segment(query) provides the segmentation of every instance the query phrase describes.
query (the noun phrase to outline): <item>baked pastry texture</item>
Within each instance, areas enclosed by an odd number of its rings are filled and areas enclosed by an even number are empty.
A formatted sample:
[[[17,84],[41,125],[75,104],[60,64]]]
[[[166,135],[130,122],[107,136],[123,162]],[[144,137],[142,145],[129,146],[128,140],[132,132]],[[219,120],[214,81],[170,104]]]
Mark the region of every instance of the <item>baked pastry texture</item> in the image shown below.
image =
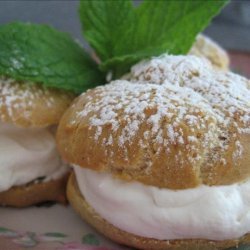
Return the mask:
[[[167,56],[162,58],[156,58],[148,62],[143,62],[132,68],[130,81],[116,81],[110,84],[90,90],[80,96],[66,112],[59,126],[58,139],[59,150],[63,158],[68,162],[98,171],[109,172],[125,180],[137,180],[145,184],[174,189],[192,188],[201,184],[212,185],[226,185],[246,179],[250,176],[250,169],[249,98],[249,92],[247,88],[248,80],[232,73],[222,73],[214,71],[208,62],[195,57],[175,57]]]
[[[25,185],[12,187],[12,188],[6,191],[0,193],[0,204],[3,206],[10,206],[19,208],[41,203],[47,201],[55,201],[63,204],[67,204],[67,200],[65,195],[66,191],[66,186],[68,179],[68,173],[56,179],[46,182],[39,182],[35,181]]]
[[[55,132],[55,125],[57,125],[64,111],[70,104],[74,96],[63,91],[46,88],[38,84],[23,82],[19,82],[9,78],[1,76],[0,79],[0,146],[1,150],[0,159],[0,168],[1,172],[0,181],[0,205],[19,207],[23,207],[39,203],[50,200],[54,200],[64,203],[66,202],[65,192],[66,180],[68,176],[68,171],[66,165],[62,163],[56,149],[54,136]],[[46,174],[53,175],[50,179]],[[45,181],[39,181],[42,177]],[[46,166],[48,162],[50,165]]]
[[[24,82],[19,82],[9,78],[5,77],[0,77],[0,122],[11,123],[18,126],[25,127],[44,127],[53,125],[58,123],[63,113],[73,100],[74,96],[73,94],[60,90],[43,87],[41,84],[30,83]]]
[[[250,167],[250,101],[249,80],[235,74],[216,70],[207,60],[193,56],[172,56],[165,55],[141,62],[132,67],[128,80],[118,80],[106,85],[88,91],[76,99],[73,104],[65,113],[58,127],[57,138],[58,147],[63,159],[74,166],[76,178],[72,177],[68,185],[68,197],[70,202],[83,218],[104,234],[117,242],[144,249],[220,249],[236,245],[240,242],[249,242],[249,222],[247,222],[249,207],[244,207],[248,202]],[[149,212],[146,206],[137,208],[135,204],[150,204],[154,206]],[[132,232],[134,223],[136,219],[143,227],[138,227]],[[133,209],[138,210],[141,218],[133,217]],[[162,192],[172,197],[166,197],[170,203],[165,202]],[[235,226],[241,223],[245,225],[238,230]],[[203,227],[198,227],[203,220]],[[166,230],[166,237],[161,233]],[[126,209],[131,212],[126,214]],[[192,230],[197,232],[192,235]]]
[[[230,60],[228,55],[227,52],[214,41],[208,37],[202,34],[201,34],[199,35],[198,35],[194,44],[190,50],[188,55],[193,55],[205,58],[209,60],[212,64],[214,68],[225,71],[228,71],[229,69]]]

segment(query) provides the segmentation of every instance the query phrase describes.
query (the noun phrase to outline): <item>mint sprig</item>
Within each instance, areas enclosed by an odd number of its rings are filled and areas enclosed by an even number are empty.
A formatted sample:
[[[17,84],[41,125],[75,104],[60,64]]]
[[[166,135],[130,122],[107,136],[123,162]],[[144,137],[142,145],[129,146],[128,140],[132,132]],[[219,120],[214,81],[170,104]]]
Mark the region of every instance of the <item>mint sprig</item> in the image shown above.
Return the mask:
[[[17,80],[26,80],[34,82],[41,83],[45,86],[57,88],[72,91],[76,93],[80,93],[87,89],[104,83],[103,74],[98,70],[98,66],[82,48],[67,34],[56,30],[46,25],[29,24],[25,23],[14,22],[0,27],[0,75],[4,75]]]
[[[97,1],[85,0],[80,2],[79,14],[81,22],[84,26],[83,33],[84,38],[88,41],[91,46],[96,52],[101,60],[104,61],[114,57],[114,48],[115,48],[123,33],[128,31],[127,23],[131,20],[133,12],[133,5],[131,1],[118,0],[112,1],[108,0],[102,1]]]
[[[68,34],[60,32],[46,25],[28,24],[17,22],[11,23],[0,27],[0,74],[18,80],[40,83],[45,86],[72,91],[79,94],[89,88],[105,83],[105,75],[109,72],[113,72],[113,79],[118,78],[129,70],[132,65],[143,59],[164,53],[175,54],[185,54],[189,51],[197,36],[229,0],[215,0],[211,1],[203,0],[189,1],[167,0],[160,0],[156,1],[146,0],[136,8],[130,0],[81,0],[79,12],[85,38],[93,48],[100,61],[98,66],[80,45],[73,40]]]
[[[178,1],[174,0],[156,1],[144,1],[139,7],[133,7],[132,2],[128,0],[124,1],[120,0],[114,1],[97,1],[83,0],[80,4],[80,15],[85,36],[89,43],[95,50],[96,54],[100,57],[101,61],[100,69],[105,72],[112,71],[116,78],[127,72],[132,65],[142,59],[153,56],[157,56],[163,53],[175,54],[186,54],[189,50],[194,42],[196,37],[209,23],[212,19],[228,1],[226,0],[205,1],[201,0],[197,1]]]

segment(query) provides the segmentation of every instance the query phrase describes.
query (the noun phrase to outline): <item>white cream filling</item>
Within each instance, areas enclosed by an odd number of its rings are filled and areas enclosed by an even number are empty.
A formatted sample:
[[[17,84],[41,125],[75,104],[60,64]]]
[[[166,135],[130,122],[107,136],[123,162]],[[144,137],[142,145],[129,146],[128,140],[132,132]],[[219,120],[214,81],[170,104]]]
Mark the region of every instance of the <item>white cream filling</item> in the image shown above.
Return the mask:
[[[54,136],[50,129],[34,129],[20,128],[10,124],[0,123],[0,192],[7,190],[14,186],[24,185],[40,177],[46,177],[45,181],[58,178],[64,174],[67,170],[67,168],[62,162],[56,148],[56,145]]]
[[[98,214],[116,227],[136,235],[162,240],[181,239],[198,239],[221,240],[239,238],[250,231],[250,180],[245,182],[226,186],[208,186],[202,185],[196,188],[175,191],[168,189],[161,189],[156,187],[144,185],[138,182],[126,182],[115,178],[108,174],[100,173],[90,170],[74,166],[79,188],[87,203],[91,205]]]

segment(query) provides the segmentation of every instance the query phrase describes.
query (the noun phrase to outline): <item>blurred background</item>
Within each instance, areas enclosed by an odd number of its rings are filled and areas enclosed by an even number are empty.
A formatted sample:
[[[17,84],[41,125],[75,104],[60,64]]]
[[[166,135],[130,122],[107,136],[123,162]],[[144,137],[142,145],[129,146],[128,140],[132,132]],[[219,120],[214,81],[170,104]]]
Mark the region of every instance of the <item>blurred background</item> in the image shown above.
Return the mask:
[[[52,25],[60,30],[68,32],[87,46],[83,40],[81,34],[81,29],[79,19],[77,14],[79,1],[77,0],[0,0],[0,24],[4,24],[14,20],[34,22],[37,23],[46,23]],[[250,0],[241,1],[239,0],[230,2],[220,15],[215,18],[211,24],[204,32],[228,50],[233,50],[250,51]]]

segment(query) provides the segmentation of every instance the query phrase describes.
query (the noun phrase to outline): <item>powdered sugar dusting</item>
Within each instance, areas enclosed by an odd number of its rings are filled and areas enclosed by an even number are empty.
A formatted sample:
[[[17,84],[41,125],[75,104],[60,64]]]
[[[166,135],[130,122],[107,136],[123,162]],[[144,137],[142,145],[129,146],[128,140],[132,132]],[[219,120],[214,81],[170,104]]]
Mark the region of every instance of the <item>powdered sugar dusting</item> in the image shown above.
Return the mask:
[[[210,110],[214,112],[218,120],[225,126],[232,122],[232,118],[238,115],[243,128],[249,127],[250,115],[250,92],[248,88],[250,81],[238,75],[228,72],[226,73],[218,72],[212,69],[210,63],[204,59],[193,56],[172,56],[165,55],[148,61],[144,61],[134,66],[131,70],[129,80],[133,82],[147,83],[163,85],[172,85],[180,87],[186,87],[194,91],[208,101],[210,105]]]
[[[205,74],[205,72],[212,70],[212,66],[209,61],[204,58],[199,58],[195,56],[172,56],[162,55],[162,56],[151,59],[153,60],[147,61],[145,60],[137,64],[131,68],[131,73],[129,78],[133,80],[138,80],[142,82],[148,82],[156,84],[161,84],[166,81],[170,82],[177,83],[181,85],[189,81],[193,78]]]
[[[37,101],[39,99],[43,101],[43,105],[47,106],[49,110],[53,106],[55,102],[54,98],[50,97],[49,91],[44,88],[39,87],[35,84],[29,83],[25,83],[25,84],[9,78],[2,77],[0,79],[0,109],[3,112],[0,112],[0,120],[4,121],[9,120],[15,120],[17,115],[18,115],[17,110],[22,111],[22,116],[26,117],[28,120],[31,115],[31,112],[34,106],[34,101]]]
[[[208,61],[194,56],[173,56],[163,55],[163,56],[139,63],[132,68],[130,74],[126,76],[128,80],[118,80],[104,86],[99,87],[94,90],[94,98],[87,101],[83,109],[77,113],[77,117],[86,117],[91,127],[96,129],[95,140],[98,141],[102,134],[101,127],[109,124],[113,135],[117,132],[118,146],[123,149],[124,154],[129,151],[130,144],[139,136],[138,143],[139,147],[148,147],[147,143],[157,145],[156,156],[163,148],[166,154],[173,154],[177,144],[180,149],[176,155],[176,161],[180,167],[186,161],[193,163],[198,163],[204,154],[212,148],[220,148],[221,155],[228,149],[228,141],[232,138],[237,141],[233,157],[236,161],[242,154],[243,148],[237,138],[237,134],[249,132],[250,118],[250,101],[249,80],[231,73],[225,73],[214,70]],[[211,156],[214,161],[221,161],[226,166],[226,160],[221,156],[215,154]],[[111,139],[107,138],[105,145],[111,145]],[[148,166],[152,165],[149,159]],[[188,159],[185,159],[188,151]]]

